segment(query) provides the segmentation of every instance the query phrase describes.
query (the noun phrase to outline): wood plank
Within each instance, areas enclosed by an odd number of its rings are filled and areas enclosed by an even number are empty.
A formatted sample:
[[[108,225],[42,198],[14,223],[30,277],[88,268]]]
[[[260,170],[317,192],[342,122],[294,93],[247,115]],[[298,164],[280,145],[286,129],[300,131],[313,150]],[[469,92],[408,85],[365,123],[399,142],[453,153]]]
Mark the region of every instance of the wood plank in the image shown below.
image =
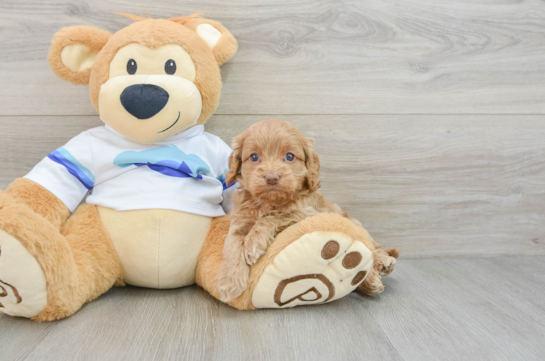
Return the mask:
[[[376,239],[386,247],[397,246],[405,257],[521,255],[545,254],[545,127],[541,116],[417,116],[402,115],[382,116],[325,116],[285,116],[281,118],[291,121],[308,136],[315,137],[322,166],[322,192],[331,200],[339,204],[352,216],[360,220]],[[15,178],[25,175],[38,161],[81,131],[102,124],[97,117],[83,117],[25,116],[21,117],[0,117],[0,188],[4,189]],[[207,125],[207,131],[220,136],[227,142],[255,122],[266,118],[262,116],[215,116]]]
[[[398,246],[405,257],[471,256],[522,254],[526,255],[545,254],[545,124],[541,116],[418,116],[412,115],[370,116],[280,116],[292,122],[308,136],[315,138],[322,166],[322,193],[345,209],[350,215],[360,220],[378,242],[388,247]],[[226,139],[231,139],[253,123],[273,116],[217,116],[207,125],[207,130]]]
[[[387,290],[395,294],[392,301],[396,306],[399,317],[390,317],[378,312],[379,323],[397,350],[408,360],[430,359],[453,360],[477,359],[498,360],[541,360],[545,352],[539,335],[544,325],[543,302],[528,302],[527,298],[535,300],[543,297],[543,290],[534,290],[533,281],[524,278],[525,274],[516,269],[526,264],[527,273],[544,274],[543,257],[503,257],[484,259],[442,259],[401,262],[403,277]],[[377,309],[383,306],[376,303]],[[524,286],[528,291],[521,291]]]
[[[32,321],[0,315],[0,346],[3,360],[69,360],[80,359],[113,360],[178,360],[182,359],[201,360],[287,360],[375,359],[386,360],[464,360],[468,359],[497,360],[542,360],[545,350],[541,335],[545,333],[544,305],[542,301],[545,293],[545,256],[519,257],[400,260],[393,274],[385,279],[386,292],[372,298],[355,293],[330,304],[283,310],[237,311],[215,300],[204,291],[194,286],[175,290],[149,290],[132,287],[116,288],[86,306],[75,315],[63,321],[39,324]]]
[[[220,0],[196,1],[155,1],[144,4],[128,0],[110,1],[106,0],[78,1],[3,0],[0,4],[0,20],[2,24],[0,58],[0,115],[96,115],[89,101],[87,87],[66,84],[52,74],[46,59],[50,40],[55,32],[64,26],[85,24],[116,31],[131,22],[112,13],[120,11],[142,14],[146,12],[155,17],[170,17],[201,11],[208,17],[222,21],[240,41],[240,52],[223,70],[224,90],[218,114],[541,114],[545,111],[545,5],[539,1],[493,0],[478,3],[456,0],[439,2],[427,0],[311,1],[294,0],[289,2],[277,0],[224,2]]]

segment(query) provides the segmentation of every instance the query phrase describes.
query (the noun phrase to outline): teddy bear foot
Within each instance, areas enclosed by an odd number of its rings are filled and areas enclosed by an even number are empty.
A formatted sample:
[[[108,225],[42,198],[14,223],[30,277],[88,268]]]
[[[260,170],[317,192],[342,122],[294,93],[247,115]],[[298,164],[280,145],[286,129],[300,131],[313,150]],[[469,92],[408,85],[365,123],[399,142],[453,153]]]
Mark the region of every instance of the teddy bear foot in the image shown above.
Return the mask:
[[[282,250],[264,270],[252,293],[252,305],[257,308],[285,308],[297,306],[330,302],[343,297],[354,290],[363,282],[373,266],[373,252],[363,243],[343,233],[337,232],[324,232],[319,231],[306,234]]]
[[[25,247],[16,239],[4,231],[0,229],[0,312],[13,316],[17,316],[29,318],[36,316],[46,307],[47,303],[46,279],[42,270],[38,263]]]

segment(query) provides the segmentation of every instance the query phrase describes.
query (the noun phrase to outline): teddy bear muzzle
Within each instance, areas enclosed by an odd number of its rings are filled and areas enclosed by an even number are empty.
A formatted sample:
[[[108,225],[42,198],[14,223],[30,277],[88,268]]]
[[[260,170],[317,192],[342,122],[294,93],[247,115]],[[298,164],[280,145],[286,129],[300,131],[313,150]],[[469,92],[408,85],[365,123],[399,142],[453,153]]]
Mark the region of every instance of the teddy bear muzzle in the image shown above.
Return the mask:
[[[139,119],[149,119],[161,111],[167,103],[169,99],[169,93],[161,87],[153,84],[135,84],[126,87],[120,96],[120,101],[123,106],[130,114]]]

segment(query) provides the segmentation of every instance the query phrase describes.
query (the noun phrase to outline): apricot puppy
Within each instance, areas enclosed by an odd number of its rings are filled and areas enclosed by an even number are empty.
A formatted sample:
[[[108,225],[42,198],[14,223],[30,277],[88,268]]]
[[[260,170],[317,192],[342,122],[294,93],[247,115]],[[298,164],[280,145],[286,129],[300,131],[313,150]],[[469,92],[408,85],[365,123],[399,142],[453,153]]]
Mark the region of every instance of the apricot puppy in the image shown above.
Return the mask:
[[[317,191],[320,187],[319,174],[320,165],[318,156],[314,151],[314,139],[307,138],[290,123],[279,120],[266,120],[254,124],[234,140],[232,153],[229,159],[229,171],[226,176],[227,185],[237,181],[240,185],[239,191],[233,195],[233,209],[231,213],[231,226],[224,245],[222,261],[217,280],[221,298],[225,302],[237,297],[247,288],[250,265],[255,264],[275,238],[277,234],[289,226],[311,216],[321,213],[335,213],[348,217],[339,206],[327,200]],[[383,290],[379,272],[372,272],[366,279],[364,288],[367,293],[376,293]],[[375,246],[383,252],[386,257],[394,259],[387,265],[393,269],[395,259],[390,257],[375,241]],[[361,223],[351,218],[352,222],[361,227]]]

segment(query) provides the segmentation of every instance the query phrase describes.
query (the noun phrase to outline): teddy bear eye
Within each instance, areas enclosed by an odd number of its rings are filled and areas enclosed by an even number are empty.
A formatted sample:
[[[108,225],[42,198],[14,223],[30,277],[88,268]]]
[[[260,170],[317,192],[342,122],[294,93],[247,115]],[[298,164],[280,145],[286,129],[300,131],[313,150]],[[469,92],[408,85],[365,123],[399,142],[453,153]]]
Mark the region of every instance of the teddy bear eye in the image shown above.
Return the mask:
[[[127,70],[128,74],[132,75],[136,73],[137,69],[137,64],[135,60],[134,59],[130,59],[127,64]]]
[[[176,70],[176,64],[174,60],[170,59],[165,63],[165,72],[170,75],[171,75],[175,74]]]
[[[258,157],[257,153],[254,153],[250,155],[250,160],[253,162],[257,162],[259,159],[259,155]]]
[[[290,162],[294,160],[295,160],[295,158],[294,154],[290,153],[288,153],[287,152],[286,157],[285,159]]]

